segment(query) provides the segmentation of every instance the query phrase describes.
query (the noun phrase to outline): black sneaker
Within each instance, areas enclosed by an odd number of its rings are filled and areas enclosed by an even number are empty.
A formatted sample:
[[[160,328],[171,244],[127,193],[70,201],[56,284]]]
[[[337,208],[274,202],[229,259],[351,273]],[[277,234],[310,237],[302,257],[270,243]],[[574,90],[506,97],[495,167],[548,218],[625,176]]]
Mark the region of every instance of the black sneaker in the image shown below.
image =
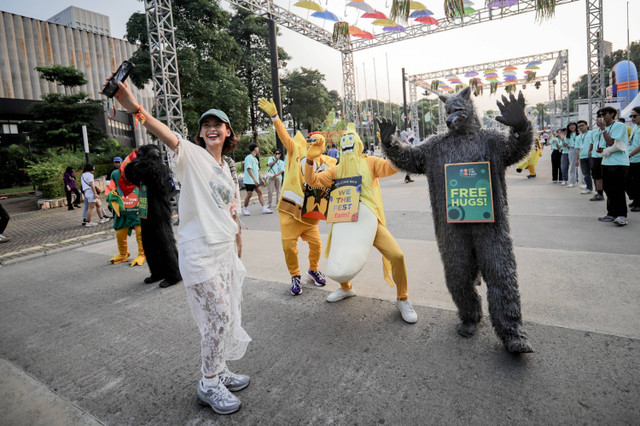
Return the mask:
[[[591,201],[599,201],[604,200],[604,199],[603,195],[599,194],[595,194],[592,198],[588,199]]]

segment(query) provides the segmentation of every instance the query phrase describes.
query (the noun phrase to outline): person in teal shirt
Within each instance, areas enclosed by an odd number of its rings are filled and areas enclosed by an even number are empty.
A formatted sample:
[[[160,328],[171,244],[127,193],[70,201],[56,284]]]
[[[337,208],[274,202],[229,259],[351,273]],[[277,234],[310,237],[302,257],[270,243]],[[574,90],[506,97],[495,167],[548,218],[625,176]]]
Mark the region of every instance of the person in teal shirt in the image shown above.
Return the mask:
[[[282,157],[280,149],[276,149],[273,156],[269,157],[267,161],[268,171],[267,169],[268,189],[267,188],[268,196],[268,207],[273,208],[278,202],[283,177],[285,169],[285,164],[281,157]],[[275,205],[273,202],[273,195],[275,192]]]
[[[568,146],[568,187],[570,188],[576,186],[578,179],[578,148],[576,148],[576,140],[578,128],[577,123],[573,122],[567,125],[567,130],[564,143]]]
[[[581,171],[584,179],[585,189],[580,194],[588,194],[592,192],[593,188],[593,181],[590,170],[589,152],[591,144],[591,136],[592,132],[588,127],[588,123],[584,120],[578,120],[578,128],[579,134],[576,138],[576,146],[579,150],[579,162]]]
[[[632,201],[630,208],[632,212],[640,212],[640,106],[633,108],[630,116],[632,123],[636,125],[632,130],[629,142],[629,158],[630,164],[626,187],[627,194]]]
[[[596,151],[602,155],[603,189],[607,197],[607,214],[598,219],[603,222],[613,222],[619,226],[627,225],[627,209],[625,192],[626,180],[629,168],[628,143],[628,133],[625,125],[615,120],[617,112],[614,108],[607,106],[597,111],[597,124],[599,133],[594,140],[597,145]]]
[[[249,215],[248,206],[254,190],[257,193],[259,201],[262,207],[262,214],[269,214],[274,213],[266,205],[261,189],[261,185],[259,172],[260,168],[258,158],[260,149],[258,145],[254,143],[249,145],[250,153],[245,157],[244,164],[244,174],[243,181],[246,191],[246,195],[243,206],[243,215],[247,216]]]
[[[557,130],[555,135],[549,142],[552,149],[551,159],[552,169],[552,183],[558,183],[561,178],[561,143],[560,134],[562,130]]]

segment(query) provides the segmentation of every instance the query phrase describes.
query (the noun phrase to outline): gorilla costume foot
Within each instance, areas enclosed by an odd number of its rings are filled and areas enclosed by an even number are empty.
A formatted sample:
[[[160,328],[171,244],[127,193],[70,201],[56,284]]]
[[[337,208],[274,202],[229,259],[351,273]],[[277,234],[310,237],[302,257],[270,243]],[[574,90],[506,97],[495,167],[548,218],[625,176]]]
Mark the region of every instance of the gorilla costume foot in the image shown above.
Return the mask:
[[[152,275],[144,279],[144,283],[146,284],[150,284],[154,283],[163,279],[163,277],[156,277]]]
[[[534,352],[533,349],[525,337],[515,338],[509,339],[504,341],[504,346],[507,351],[511,353],[530,353]]]
[[[462,322],[458,323],[456,327],[457,331],[461,336],[466,337],[470,337],[474,335],[477,327],[477,323],[465,321],[460,321]]]

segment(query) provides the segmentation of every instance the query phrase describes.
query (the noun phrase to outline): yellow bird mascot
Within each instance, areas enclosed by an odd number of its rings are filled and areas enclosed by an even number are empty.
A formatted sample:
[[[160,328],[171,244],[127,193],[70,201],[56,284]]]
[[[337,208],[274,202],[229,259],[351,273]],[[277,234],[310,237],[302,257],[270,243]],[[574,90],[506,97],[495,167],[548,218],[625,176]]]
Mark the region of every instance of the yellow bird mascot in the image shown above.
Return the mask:
[[[340,143],[341,156],[339,164],[319,173],[312,173],[314,160],[324,151],[324,138],[317,138],[308,149],[304,176],[307,184],[316,187],[331,187],[336,179],[361,176],[360,194],[357,221],[336,223],[332,224],[325,251],[328,258],[327,275],[340,283],[341,288],[330,294],[327,299],[328,302],[336,302],[355,295],[350,281],[365,265],[371,246],[376,247],[383,256],[384,279],[392,285],[395,283],[397,290],[396,305],[406,323],[417,323],[417,315],[408,299],[406,266],[403,253],[395,240],[386,227],[386,221],[378,178],[394,175],[398,171],[387,161],[380,158],[363,154],[363,144],[355,129],[355,124],[349,123]]]

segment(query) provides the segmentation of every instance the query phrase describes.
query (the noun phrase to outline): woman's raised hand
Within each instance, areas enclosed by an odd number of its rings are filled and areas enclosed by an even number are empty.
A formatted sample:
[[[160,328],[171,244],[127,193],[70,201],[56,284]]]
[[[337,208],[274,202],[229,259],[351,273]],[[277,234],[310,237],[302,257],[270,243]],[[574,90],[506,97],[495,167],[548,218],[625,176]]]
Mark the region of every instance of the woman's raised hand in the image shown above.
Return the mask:
[[[130,113],[135,114],[138,110],[139,104],[134,97],[127,83],[125,82],[118,82],[119,89],[114,96],[122,106],[124,108]]]

